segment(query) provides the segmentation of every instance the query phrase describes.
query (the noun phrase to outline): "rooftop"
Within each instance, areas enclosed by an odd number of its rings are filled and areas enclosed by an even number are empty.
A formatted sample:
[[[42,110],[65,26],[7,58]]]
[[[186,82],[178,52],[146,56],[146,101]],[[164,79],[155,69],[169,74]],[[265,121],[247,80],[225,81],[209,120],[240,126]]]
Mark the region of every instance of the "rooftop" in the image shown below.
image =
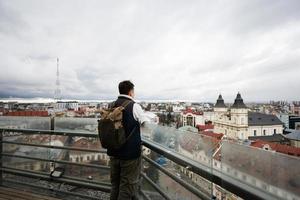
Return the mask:
[[[261,140],[257,140],[253,142],[252,141],[251,146],[261,148],[265,148],[267,145],[269,148],[269,150],[272,150],[277,152],[300,157],[300,148],[295,147],[286,145],[284,145],[276,143],[269,142]]]
[[[33,194],[32,192],[25,191],[19,190],[21,189],[16,189],[5,187],[0,187],[0,199],[3,200],[39,200],[60,200],[57,198],[49,197],[49,196]]]
[[[248,112],[248,125],[251,126],[269,125],[283,125],[283,122],[280,121],[277,116],[273,115],[260,113],[256,112]]]
[[[273,134],[275,135],[259,136],[251,136],[247,138],[250,140],[254,140],[252,141],[259,140],[260,140],[268,142],[277,142],[281,143],[283,142],[287,142],[290,140],[288,139],[284,136],[281,134]]]

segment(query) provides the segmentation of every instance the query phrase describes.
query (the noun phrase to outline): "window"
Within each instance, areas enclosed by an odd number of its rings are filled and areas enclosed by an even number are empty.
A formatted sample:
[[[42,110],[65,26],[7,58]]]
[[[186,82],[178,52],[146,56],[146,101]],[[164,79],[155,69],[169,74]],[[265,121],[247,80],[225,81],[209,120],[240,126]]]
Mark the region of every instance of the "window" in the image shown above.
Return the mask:
[[[258,135],[257,134],[257,130],[254,130],[254,136]]]
[[[227,167],[227,173],[230,173],[230,169],[231,168]]]
[[[276,130],[275,128],[273,133],[276,134]]]
[[[266,130],[263,130],[263,135],[266,135]]]
[[[247,179],[246,175],[242,175],[242,178],[245,182]]]
[[[266,184],[262,183],[261,182],[261,187],[265,190],[269,189],[268,188],[268,186]]]
[[[187,121],[186,125],[191,126],[195,125],[194,124],[194,120],[193,116],[189,116],[191,115],[187,116]]]

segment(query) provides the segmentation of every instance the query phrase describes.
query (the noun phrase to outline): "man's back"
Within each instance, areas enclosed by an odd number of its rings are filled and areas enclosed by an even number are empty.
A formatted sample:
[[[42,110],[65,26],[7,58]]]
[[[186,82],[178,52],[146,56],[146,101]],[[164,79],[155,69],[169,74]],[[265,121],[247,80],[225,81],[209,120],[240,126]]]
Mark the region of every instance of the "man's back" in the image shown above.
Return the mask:
[[[120,106],[126,101],[130,101],[130,102],[126,107],[123,112],[123,121],[122,123],[125,130],[126,136],[127,137],[129,137],[127,142],[124,145],[124,146],[117,150],[114,150],[108,149],[107,154],[114,157],[119,159],[126,160],[135,159],[139,157],[141,153],[141,141],[140,130],[140,126],[139,122],[135,119],[133,113],[133,109],[135,102],[131,99],[125,96],[119,96],[117,100],[114,103],[114,107],[116,107]]]

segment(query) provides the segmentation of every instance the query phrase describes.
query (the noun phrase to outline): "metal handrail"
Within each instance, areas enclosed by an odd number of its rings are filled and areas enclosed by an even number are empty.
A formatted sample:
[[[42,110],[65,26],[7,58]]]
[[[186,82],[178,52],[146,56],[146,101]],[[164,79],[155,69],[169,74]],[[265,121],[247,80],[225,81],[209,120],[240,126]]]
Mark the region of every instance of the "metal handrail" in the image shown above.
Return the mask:
[[[12,141],[2,141],[2,143],[9,144],[13,144],[26,146],[30,146],[46,148],[55,149],[69,150],[80,151],[96,153],[106,153],[108,152],[104,149],[93,149],[81,148],[77,148],[65,146],[48,145],[37,144],[31,143],[14,142]]]
[[[88,164],[79,163],[67,161],[61,160],[52,159],[40,158],[32,157],[28,156],[16,155],[8,153],[3,153],[0,155],[10,157],[22,158],[25,159],[41,161],[46,162],[51,162],[63,164],[75,165],[85,167],[89,167],[93,168],[109,170],[110,168],[107,166],[102,165]]]
[[[98,136],[98,134],[96,133],[78,132],[72,131],[54,130],[50,130],[34,129],[23,129],[5,128],[0,128],[0,131],[3,132],[20,132],[23,134],[31,134],[48,135],[54,135],[71,136],[84,137],[88,137],[97,138]]]

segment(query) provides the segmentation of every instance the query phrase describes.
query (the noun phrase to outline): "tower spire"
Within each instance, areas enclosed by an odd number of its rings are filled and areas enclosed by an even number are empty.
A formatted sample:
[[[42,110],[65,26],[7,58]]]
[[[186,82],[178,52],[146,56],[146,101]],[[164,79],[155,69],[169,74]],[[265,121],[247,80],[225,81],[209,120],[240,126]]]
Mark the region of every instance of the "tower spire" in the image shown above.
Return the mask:
[[[233,105],[230,107],[235,108],[247,108],[243,101],[242,97],[241,96],[240,92],[238,92],[235,100]]]
[[[59,71],[59,58],[57,58],[57,64],[56,79],[56,88],[54,94],[54,99],[57,100],[61,100],[61,91],[60,86]]]
[[[216,108],[226,108],[226,106],[224,102],[224,99],[223,99],[221,94],[219,94],[219,96],[215,105]]]

